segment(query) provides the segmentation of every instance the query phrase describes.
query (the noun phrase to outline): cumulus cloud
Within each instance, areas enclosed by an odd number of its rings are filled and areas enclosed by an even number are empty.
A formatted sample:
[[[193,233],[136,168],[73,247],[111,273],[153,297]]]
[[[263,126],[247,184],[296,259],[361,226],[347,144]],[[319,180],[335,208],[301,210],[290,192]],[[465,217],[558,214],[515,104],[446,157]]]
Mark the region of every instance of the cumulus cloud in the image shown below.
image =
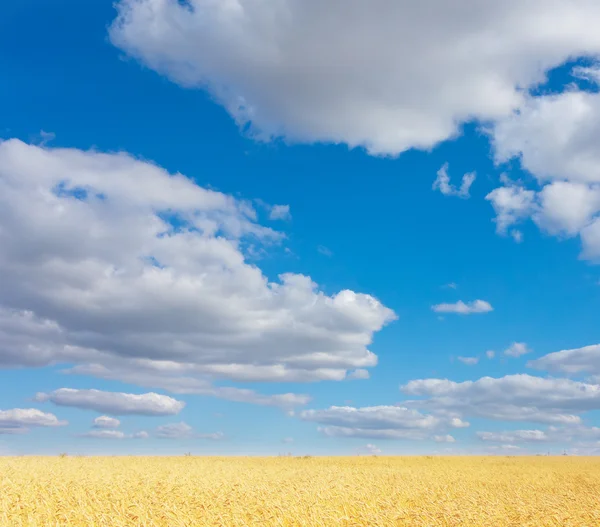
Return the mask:
[[[108,429],[112,429],[120,427],[120,422],[118,419],[107,416],[101,416],[94,419],[93,424],[94,429],[95,428]]]
[[[301,0],[216,2],[209,0],[120,0],[117,4],[118,16],[109,31],[112,42],[126,53],[184,87],[205,89],[225,108],[241,128],[249,128],[254,137],[263,140],[281,136],[292,142],[330,142],[365,147],[373,154],[397,154],[413,147],[427,149],[458,134],[461,123],[475,119],[487,121],[503,118],[522,104],[527,88],[544,80],[545,71],[578,54],[594,55],[600,53],[600,38],[594,28],[600,23],[600,6],[593,0],[555,0],[550,10],[545,0],[451,3],[441,0],[414,2],[335,0],[326,4]]]
[[[489,351],[486,351],[486,357],[489,359],[493,359],[495,356],[495,351],[491,350],[487,350]]]
[[[139,431],[132,434],[132,438],[135,439],[145,439],[149,438],[149,433],[145,431]]]
[[[31,427],[53,427],[64,426],[69,423],[63,420],[59,420],[56,416],[50,413],[45,413],[36,409],[24,409],[17,408],[8,410],[0,410],[0,434],[16,434],[27,433]]]
[[[575,425],[581,423],[581,414],[600,409],[600,386],[598,385],[557,378],[541,378],[522,374],[498,378],[484,377],[474,381],[456,382],[445,379],[428,379],[414,380],[400,387],[401,391],[407,395],[418,396],[423,399],[406,401],[402,403],[405,407],[423,411],[427,411],[436,416],[453,415],[458,417],[469,416],[501,421],[528,422],[557,425]]]
[[[529,217],[546,233],[563,238],[580,236],[582,243],[582,257],[591,260],[600,259],[600,156],[594,138],[600,134],[600,94],[571,87],[562,93],[527,98],[518,111],[494,124],[491,135],[497,164],[518,158],[522,167],[533,175],[541,190],[526,190],[520,187],[502,187],[493,191],[488,197],[497,210],[499,226],[514,223]],[[600,85],[600,66],[574,69],[574,75],[585,75],[590,81]],[[511,209],[510,204],[497,208],[497,198],[513,193],[522,197],[516,209]]]
[[[136,394],[100,391],[95,389],[85,390],[62,388],[49,393],[37,393],[35,399],[40,402],[49,401],[59,406],[65,406],[105,413],[112,415],[138,415],[157,416],[178,414],[184,407],[186,403],[164,395],[154,393]]]
[[[504,352],[505,355],[512,357],[518,357],[531,352],[531,350],[526,343],[518,342],[513,342]]]
[[[485,199],[491,203],[496,213],[496,217],[495,221],[498,234],[506,234],[509,228],[523,219],[529,217],[535,209],[535,192],[516,185],[499,187],[495,189],[488,194]]]
[[[448,163],[445,163],[437,173],[437,177],[433,184],[432,189],[435,190],[439,190],[443,195],[450,196],[456,196],[465,199],[470,198],[469,190],[476,178],[476,174],[474,172],[465,174],[462,179],[461,186],[458,188],[454,186],[450,183],[450,178],[448,174]]]
[[[450,419],[424,414],[415,410],[400,406],[381,406],[357,408],[332,406],[328,409],[320,410],[305,410],[300,413],[300,419],[307,421],[315,422],[322,425],[317,429],[325,435],[332,437],[354,437],[380,439],[402,439],[417,440],[427,438],[435,431],[445,428],[456,428],[464,423],[454,421]]]
[[[528,362],[527,366],[537,369],[552,372],[557,372],[569,374],[587,373],[593,375],[600,375],[600,344],[596,344],[574,349],[563,350],[548,354],[538,359],[534,360]]]
[[[306,275],[283,273],[273,282],[245,258],[248,243],[267,247],[280,241],[284,235],[257,223],[257,214],[249,202],[201,187],[180,174],[172,174],[149,162],[138,160],[125,153],[107,153],[35,146],[16,140],[0,141],[0,274],[0,367],[39,366],[61,363],[73,365],[71,372],[99,372],[116,379],[138,373],[143,382],[156,381],[175,388],[181,378],[207,395],[274,405],[293,399],[304,401],[306,396],[285,393],[274,398],[225,386],[212,387],[211,380],[294,382],[344,379],[349,371],[376,366],[377,358],[369,349],[374,334],[397,316],[372,296],[344,290],[328,296]]]
[[[449,313],[465,315],[483,313],[487,313],[493,311],[493,308],[489,302],[481,300],[477,300],[470,302],[459,301],[455,303],[444,303],[432,306],[432,311],[439,313]]]

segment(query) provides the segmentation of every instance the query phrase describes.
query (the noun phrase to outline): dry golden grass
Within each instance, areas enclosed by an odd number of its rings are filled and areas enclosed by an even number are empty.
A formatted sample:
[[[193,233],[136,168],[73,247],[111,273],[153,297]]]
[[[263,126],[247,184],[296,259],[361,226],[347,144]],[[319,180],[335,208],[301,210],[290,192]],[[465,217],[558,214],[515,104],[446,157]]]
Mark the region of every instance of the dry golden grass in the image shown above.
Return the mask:
[[[131,458],[60,458],[0,458],[0,523],[2,527],[41,526],[179,527],[188,526],[370,526],[449,526],[492,527],[521,526],[600,527],[600,459],[568,457],[486,457],[459,458],[421,457],[391,458],[382,457],[326,458],[203,458],[197,457]]]

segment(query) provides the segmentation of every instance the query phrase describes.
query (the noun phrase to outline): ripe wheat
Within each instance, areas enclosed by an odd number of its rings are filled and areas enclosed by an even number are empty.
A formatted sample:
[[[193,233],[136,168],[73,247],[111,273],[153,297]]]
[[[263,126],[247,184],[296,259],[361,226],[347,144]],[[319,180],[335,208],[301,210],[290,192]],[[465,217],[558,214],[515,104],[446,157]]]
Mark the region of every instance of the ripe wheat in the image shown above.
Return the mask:
[[[439,526],[498,527],[519,526],[600,527],[600,459],[565,457],[405,457],[303,458],[208,458],[185,456],[181,457],[0,458],[0,526],[5,527],[103,527],[280,526],[409,527]]]

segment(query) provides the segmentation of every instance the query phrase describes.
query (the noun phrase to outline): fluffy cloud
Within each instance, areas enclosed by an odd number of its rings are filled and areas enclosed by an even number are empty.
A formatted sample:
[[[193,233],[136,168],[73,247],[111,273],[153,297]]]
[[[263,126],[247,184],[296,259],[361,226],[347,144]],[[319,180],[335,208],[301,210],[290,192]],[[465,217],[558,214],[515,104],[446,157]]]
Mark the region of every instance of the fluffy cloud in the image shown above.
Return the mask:
[[[361,408],[332,406],[328,409],[322,410],[306,410],[301,412],[300,418],[306,421],[315,422],[325,426],[319,427],[319,431],[330,437],[354,437],[380,439],[408,439],[417,440],[429,437],[432,432],[445,428],[460,428],[466,424],[459,420],[447,419],[424,414],[412,409],[399,406],[387,406],[365,407]]]
[[[423,397],[424,399],[405,401],[402,404],[409,408],[425,410],[436,416],[454,415],[458,417],[467,416],[484,418],[501,421],[530,422],[549,424],[575,425],[581,422],[580,414],[600,409],[600,386],[564,379],[542,378],[521,374],[498,378],[484,377],[476,381],[454,382],[449,380],[435,379],[414,380],[401,387],[401,391],[407,395]]]
[[[56,405],[72,407],[106,413],[110,415],[140,415],[157,416],[178,414],[184,407],[186,403],[164,395],[154,393],[136,394],[102,391],[93,389],[85,390],[62,388],[48,394],[39,392],[36,396],[36,400],[40,402],[49,401]]]
[[[518,157],[522,167],[533,175],[541,186],[540,190],[526,190],[519,186],[507,186],[496,189],[488,197],[496,210],[499,229],[503,225],[515,224],[528,216],[546,233],[563,238],[580,235],[583,248],[582,257],[594,261],[600,258],[600,156],[595,139],[600,133],[600,93],[570,88],[563,93],[528,98],[517,112],[495,123],[491,134],[497,163],[502,163]],[[600,85],[600,66],[578,70],[574,73],[585,71],[588,78]]]
[[[570,374],[585,373],[593,375],[600,375],[600,344],[597,344],[575,349],[563,350],[548,354],[538,359],[534,360],[528,362],[528,366],[537,369],[552,372],[558,372]]]
[[[450,178],[448,174],[448,163],[445,163],[437,173],[437,177],[432,186],[433,190],[438,190],[443,194],[449,196],[456,196],[465,199],[470,197],[469,190],[476,178],[476,173],[468,173],[463,176],[460,188],[457,188],[450,183]]]
[[[50,413],[45,413],[36,409],[21,409],[17,408],[8,410],[0,410],[0,434],[14,434],[27,433],[31,427],[55,427],[68,425],[67,421],[60,420],[54,415]]]
[[[276,406],[305,401],[307,397],[294,394],[267,396],[223,386],[213,387],[210,380],[298,382],[345,379],[348,371],[375,366],[377,358],[368,348],[375,333],[395,318],[395,314],[371,296],[347,290],[328,296],[306,275],[283,273],[272,283],[244,255],[249,244],[267,245],[280,242],[283,235],[259,224],[251,203],[200,187],[180,174],[170,174],[157,166],[122,153],[111,154],[34,146],[16,140],[0,141],[0,274],[0,366],[40,366],[57,363],[73,364],[72,372],[105,375],[116,379],[138,375],[142,382],[156,381],[175,388],[181,379],[206,394]]]
[[[481,313],[487,313],[493,311],[493,307],[487,301],[479,300],[465,303],[462,300],[452,304],[444,303],[432,306],[432,311],[440,313],[451,313],[465,315]]]
[[[93,427],[96,428],[106,429],[117,428],[120,426],[120,422],[118,419],[106,416],[101,416],[94,419],[93,423]]]
[[[373,154],[396,154],[413,147],[427,149],[458,134],[461,122],[476,119],[487,121],[504,117],[521,104],[526,93],[521,89],[543,81],[545,71],[578,54],[594,55],[600,52],[600,36],[595,29],[600,23],[600,6],[593,0],[554,0],[551,10],[544,0],[489,2],[468,1],[457,4],[439,0],[408,2],[337,0],[324,3],[299,0],[216,2],[212,0],[121,0],[117,3],[118,17],[109,31],[112,42],[131,56],[183,86],[208,90],[229,112],[241,128],[248,126],[259,140],[283,135],[288,141],[341,143],[365,146]]]
[[[513,342],[504,352],[505,355],[512,357],[518,357],[531,352],[531,350],[526,343],[517,342]]]
[[[491,350],[487,350],[489,351],[486,351],[486,357],[489,359],[493,359],[495,356],[495,351]]]
[[[517,185],[498,187],[486,196],[486,200],[490,201],[496,213],[496,218],[495,220],[498,234],[506,234],[509,227],[517,223],[524,218],[529,217],[534,209],[535,191],[527,190]]]

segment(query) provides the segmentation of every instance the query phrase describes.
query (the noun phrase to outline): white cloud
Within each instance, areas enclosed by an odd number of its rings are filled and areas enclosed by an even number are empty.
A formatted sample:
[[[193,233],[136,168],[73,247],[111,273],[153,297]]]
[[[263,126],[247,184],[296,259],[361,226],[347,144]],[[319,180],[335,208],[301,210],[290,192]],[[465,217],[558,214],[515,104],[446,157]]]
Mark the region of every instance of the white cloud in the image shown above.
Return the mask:
[[[414,380],[401,387],[401,391],[407,395],[424,397],[424,399],[405,401],[401,404],[409,408],[427,411],[436,416],[453,415],[459,417],[466,416],[477,417],[501,421],[528,422],[551,424],[573,425],[581,422],[580,414],[600,409],[600,385],[578,382],[566,379],[541,378],[522,374],[498,378],[484,377],[475,381],[455,382],[445,379],[430,379]]]
[[[465,315],[483,313],[487,313],[493,311],[493,308],[489,302],[481,300],[477,300],[465,303],[462,300],[452,304],[444,303],[432,306],[432,311],[440,313],[451,313]]]
[[[158,166],[126,155],[33,146],[14,139],[0,143],[0,274],[0,366],[40,366],[59,363],[75,364],[73,371],[108,372],[113,378],[145,374],[145,380],[163,381],[175,388],[182,377],[209,395],[272,404],[271,398],[225,386],[212,387],[211,380],[297,382],[344,379],[349,371],[375,366],[378,358],[368,349],[374,334],[397,316],[372,296],[344,290],[332,295],[324,294],[308,276],[284,273],[271,283],[257,266],[247,263],[244,250],[248,243],[267,245],[280,241],[284,235],[258,224],[251,203],[202,188],[180,174],[171,175]],[[291,400],[296,394],[281,394],[280,400]]]
[[[597,450],[600,445],[600,428],[596,427],[590,427],[578,424],[566,426],[550,426],[545,430],[523,430],[496,432],[479,432],[476,434],[480,440],[488,442],[495,442],[508,444],[521,443],[544,443],[553,444],[556,449],[557,445],[568,445],[579,450],[585,450],[591,453],[590,450]]]
[[[600,183],[599,155],[594,138],[600,135],[600,94],[570,89],[564,93],[527,98],[517,112],[513,113],[495,124],[492,135],[496,161],[505,162],[515,157],[519,158],[523,167],[534,175],[540,183],[566,180],[579,183]]]
[[[471,424],[459,418],[455,417],[453,417],[450,421],[450,426],[454,428],[468,428]]]
[[[113,415],[142,415],[157,416],[178,414],[184,407],[186,403],[164,395],[154,393],[136,394],[102,391],[93,389],[85,390],[62,388],[49,393],[36,393],[36,400],[40,402],[50,401],[55,405],[73,407],[86,410],[92,410]]]
[[[241,128],[249,125],[254,136],[262,140],[280,136],[295,142],[329,142],[365,146],[372,154],[396,154],[412,147],[427,149],[458,134],[462,122],[474,119],[488,121],[502,118],[521,105],[527,88],[544,80],[544,72],[575,55],[592,55],[600,53],[600,37],[595,29],[600,23],[600,7],[595,0],[555,0],[549,10],[546,0],[450,3],[442,0],[403,2],[347,0],[323,3],[298,0],[216,2],[212,0],[189,0],[185,3],[168,0],[122,0],[117,3],[118,17],[109,31],[112,42],[133,57],[185,87],[206,89],[227,110]]]
[[[149,438],[149,436],[148,432],[144,431],[139,431],[132,434],[132,438],[135,439],[145,439]]]
[[[214,386],[206,380],[181,375],[185,373],[193,374],[195,370],[195,365],[177,363],[165,361],[132,360],[120,360],[113,366],[109,367],[99,364],[87,364],[64,370],[68,374],[90,375],[101,378],[120,381],[145,387],[151,387],[163,389],[176,394],[192,394],[210,396],[232,401],[280,408],[286,410],[307,404],[311,399],[309,395],[289,393],[265,395],[258,393],[254,390],[220,386]],[[283,371],[282,380],[306,380],[311,375],[323,374],[323,379],[340,380],[344,377],[343,371],[339,378],[333,376],[329,377],[321,370],[307,372],[304,379],[297,377],[301,372],[297,370],[292,378]],[[240,372],[248,374],[253,372],[251,367],[249,372]]]
[[[582,183],[575,183],[563,181],[557,181],[543,187],[538,194],[540,209],[534,216],[534,221],[547,232],[554,235],[574,236],[591,223],[592,218],[600,209],[600,186],[592,186]]]
[[[127,437],[125,433],[121,431],[117,430],[111,430],[105,429],[103,430],[92,430],[81,435],[82,437],[98,439],[123,439]]]
[[[493,359],[495,356],[495,351],[491,350],[487,350],[489,351],[486,351],[486,357],[489,359]]]
[[[170,439],[174,439],[191,438],[193,434],[193,430],[191,426],[184,422],[179,422],[181,423],[177,423],[162,425],[157,428],[155,434],[157,437]]]
[[[516,185],[511,186],[506,186],[497,188],[488,194],[485,199],[490,201],[496,213],[496,217],[495,221],[498,234],[506,234],[509,227],[530,216],[535,209],[535,192]]]
[[[272,220],[291,220],[290,205],[273,205],[270,210],[269,217]]]
[[[294,439],[291,437],[287,437],[282,439],[282,442],[286,444],[289,444],[294,442]]]
[[[535,442],[546,441],[549,439],[546,433],[540,430],[515,430],[517,431],[501,432],[487,432],[483,431],[475,433],[480,440],[485,441],[503,443],[526,442]]]
[[[520,220],[529,217],[546,233],[563,238],[580,235],[583,249],[581,257],[592,260],[600,259],[600,156],[595,139],[600,133],[600,94],[569,88],[564,93],[527,98],[518,111],[494,124],[491,131],[496,161],[501,163],[517,157],[520,161],[521,166],[532,174],[542,188],[538,191],[528,190],[519,187],[502,187],[493,191],[490,197],[513,192],[518,188],[527,198],[517,214],[507,216],[497,209],[499,225],[505,223],[516,223]],[[593,82],[600,83],[600,65],[592,68],[576,68],[573,73],[586,76]]]
[[[519,357],[532,351],[527,345],[526,343],[518,342],[513,342],[504,352],[505,355],[512,357]]]
[[[117,428],[120,426],[120,422],[118,419],[107,416],[101,416],[94,419],[93,424],[93,428],[99,428],[106,429]]]
[[[456,283],[452,282],[447,284],[443,287],[455,290],[459,287],[458,286]]]
[[[54,415],[50,413],[45,413],[36,409],[24,409],[16,408],[8,410],[0,410],[0,434],[16,434],[27,433],[31,427],[55,427],[68,425],[67,421],[60,420]]]
[[[465,199],[470,198],[469,190],[476,178],[476,174],[473,172],[465,174],[462,179],[461,185],[458,189],[450,183],[450,178],[448,174],[448,163],[445,163],[437,173],[437,177],[433,184],[432,189],[434,190],[438,190],[443,194],[447,196],[455,196]]]
[[[325,435],[332,437],[349,437],[381,439],[403,439],[416,440],[428,438],[434,431],[446,428],[466,425],[462,421],[458,422],[448,419],[424,414],[414,410],[400,406],[387,406],[365,407],[361,408],[332,406],[328,409],[322,410],[306,410],[301,412],[300,418],[306,421],[316,422],[322,426],[317,429]]]
[[[551,372],[558,372],[570,374],[585,373],[596,375],[600,375],[600,344],[586,346],[581,348],[564,350],[548,354],[536,360],[529,361],[527,365],[530,367]]]
[[[456,358],[458,359],[458,360],[466,365],[475,365],[479,362],[479,358],[475,357],[464,357],[460,356]]]

